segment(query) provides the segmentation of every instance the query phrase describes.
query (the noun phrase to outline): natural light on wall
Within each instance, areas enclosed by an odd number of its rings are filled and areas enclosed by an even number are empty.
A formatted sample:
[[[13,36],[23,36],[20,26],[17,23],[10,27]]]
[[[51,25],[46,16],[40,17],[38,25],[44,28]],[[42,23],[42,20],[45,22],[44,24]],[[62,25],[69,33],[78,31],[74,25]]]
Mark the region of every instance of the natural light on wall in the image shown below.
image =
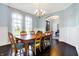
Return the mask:
[[[51,16],[47,19],[53,19],[54,20],[59,19],[59,16],[57,15],[53,16]]]
[[[30,16],[26,16],[25,19],[25,29],[27,32],[28,35],[31,30],[32,32],[32,18]]]
[[[22,28],[21,24],[22,26],[22,22],[23,18],[21,14],[17,13],[12,13],[12,32],[14,35],[18,35],[22,29],[21,26]]]

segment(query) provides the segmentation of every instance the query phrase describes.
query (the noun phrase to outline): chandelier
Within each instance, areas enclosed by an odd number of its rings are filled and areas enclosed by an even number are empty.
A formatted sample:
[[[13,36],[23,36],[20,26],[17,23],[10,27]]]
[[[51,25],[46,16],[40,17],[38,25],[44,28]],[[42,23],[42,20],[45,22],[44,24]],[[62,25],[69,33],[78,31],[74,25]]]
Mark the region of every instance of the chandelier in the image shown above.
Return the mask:
[[[37,7],[34,13],[34,14],[39,17],[45,15],[45,10],[41,8],[40,4],[38,2]]]
[[[36,9],[35,11],[35,15],[38,16],[43,16],[45,14],[45,10],[41,9]]]

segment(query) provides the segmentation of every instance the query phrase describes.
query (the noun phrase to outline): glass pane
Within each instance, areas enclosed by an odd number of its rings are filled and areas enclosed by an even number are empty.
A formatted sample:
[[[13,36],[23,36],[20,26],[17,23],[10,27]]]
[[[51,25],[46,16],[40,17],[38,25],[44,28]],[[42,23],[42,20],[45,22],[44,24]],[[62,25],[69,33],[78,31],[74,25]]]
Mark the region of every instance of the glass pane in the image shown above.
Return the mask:
[[[16,13],[12,13],[12,18],[17,18],[17,17]]]
[[[12,13],[12,18],[16,18],[21,19],[23,18],[21,14],[17,13]]]
[[[21,30],[21,23],[22,25],[21,21],[22,23],[22,18],[23,18],[21,14],[16,13],[12,13],[12,30],[13,34],[17,35],[17,33],[18,35]]]
[[[12,23],[21,23],[21,20],[16,19],[12,19]]]
[[[25,23],[26,31],[30,32],[28,31],[32,30],[32,18],[28,16],[26,16],[25,19]]]

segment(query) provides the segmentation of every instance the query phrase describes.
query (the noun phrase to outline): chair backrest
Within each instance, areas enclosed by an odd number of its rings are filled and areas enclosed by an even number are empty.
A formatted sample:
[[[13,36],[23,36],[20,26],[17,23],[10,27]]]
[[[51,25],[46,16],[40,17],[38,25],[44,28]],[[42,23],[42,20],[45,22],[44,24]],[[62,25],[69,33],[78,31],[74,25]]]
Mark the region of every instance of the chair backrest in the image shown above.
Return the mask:
[[[20,35],[24,36],[28,34],[27,33],[26,31],[22,31],[21,30]]]
[[[38,34],[40,35],[37,35],[35,40],[35,44],[40,43],[41,45],[42,34]]]
[[[26,31],[22,31],[19,33],[28,33]]]
[[[8,32],[8,36],[11,43],[11,44],[15,44],[16,42],[15,41],[12,33]]]
[[[36,35],[37,33],[37,35],[42,34],[44,33],[41,31],[37,31]]]
[[[30,34],[34,35],[35,33],[35,31],[30,31]]]
[[[51,32],[45,32],[45,37],[44,38],[45,40],[49,40],[51,37]]]

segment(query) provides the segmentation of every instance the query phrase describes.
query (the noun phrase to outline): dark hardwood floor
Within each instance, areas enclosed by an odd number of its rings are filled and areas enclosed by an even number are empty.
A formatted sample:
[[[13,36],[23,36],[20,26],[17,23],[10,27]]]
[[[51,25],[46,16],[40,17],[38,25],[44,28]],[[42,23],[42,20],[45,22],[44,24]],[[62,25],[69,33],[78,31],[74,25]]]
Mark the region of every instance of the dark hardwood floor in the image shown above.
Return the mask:
[[[8,45],[0,46],[0,56],[8,56],[9,54],[11,45],[10,44]]]
[[[54,39],[51,40],[51,45],[47,47],[44,49],[41,47],[42,51],[41,49],[41,53],[37,48],[37,54],[36,52],[37,55],[36,56],[74,56],[78,56],[77,52],[75,47],[68,44],[64,42],[59,42],[58,40]],[[0,46],[0,56],[10,56],[10,51],[11,45],[6,45],[4,46]],[[29,54],[30,56],[35,56],[35,55],[34,54],[34,52],[33,54],[31,50],[29,50]],[[24,56],[26,56],[25,54]]]

